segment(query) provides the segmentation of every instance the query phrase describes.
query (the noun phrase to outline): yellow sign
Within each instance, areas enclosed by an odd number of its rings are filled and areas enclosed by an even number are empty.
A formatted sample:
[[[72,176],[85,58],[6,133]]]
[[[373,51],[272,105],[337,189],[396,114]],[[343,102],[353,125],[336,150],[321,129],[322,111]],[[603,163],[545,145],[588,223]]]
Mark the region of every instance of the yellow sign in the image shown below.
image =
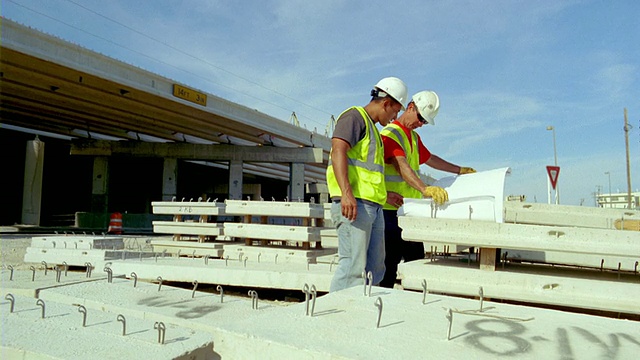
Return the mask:
[[[201,93],[191,89],[175,84],[173,86],[173,95],[179,98],[201,105],[206,106],[207,99],[206,94]]]

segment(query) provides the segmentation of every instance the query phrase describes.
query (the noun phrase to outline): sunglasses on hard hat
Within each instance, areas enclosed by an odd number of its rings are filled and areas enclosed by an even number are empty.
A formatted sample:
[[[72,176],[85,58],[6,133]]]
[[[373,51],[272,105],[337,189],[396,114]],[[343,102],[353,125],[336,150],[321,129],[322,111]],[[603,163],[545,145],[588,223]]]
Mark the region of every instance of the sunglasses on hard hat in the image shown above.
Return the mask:
[[[422,117],[417,108],[418,107],[413,108],[415,109],[418,120],[423,124],[428,124],[428,121]]]

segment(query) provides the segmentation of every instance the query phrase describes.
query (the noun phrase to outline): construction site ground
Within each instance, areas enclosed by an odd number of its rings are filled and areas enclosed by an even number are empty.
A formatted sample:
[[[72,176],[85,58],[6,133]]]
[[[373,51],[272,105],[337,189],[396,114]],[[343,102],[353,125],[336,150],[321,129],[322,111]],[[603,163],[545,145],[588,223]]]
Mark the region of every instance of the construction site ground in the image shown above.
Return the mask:
[[[73,269],[66,274],[49,269],[45,276],[42,266],[22,262],[32,236],[17,234],[2,234],[2,298],[0,307],[2,334],[1,359],[17,359],[136,358],[142,355],[156,359],[261,359],[270,358],[321,359],[408,358],[493,359],[497,357],[520,359],[556,358],[561,359],[635,359],[640,351],[640,322],[534,307],[493,302],[488,299],[464,298],[386,288],[359,286],[335,293],[291,292],[256,288],[253,297],[243,288],[229,288],[222,294],[212,286],[202,285],[199,289],[191,284],[164,284],[134,280],[121,274],[114,274],[111,279],[101,271],[87,277],[85,269]]]

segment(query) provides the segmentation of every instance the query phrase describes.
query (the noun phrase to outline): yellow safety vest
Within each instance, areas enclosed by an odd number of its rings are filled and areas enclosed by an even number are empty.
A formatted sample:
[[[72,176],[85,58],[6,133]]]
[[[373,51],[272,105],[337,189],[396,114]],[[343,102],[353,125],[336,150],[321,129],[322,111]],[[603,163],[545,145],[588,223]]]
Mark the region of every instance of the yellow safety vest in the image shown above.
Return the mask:
[[[365,123],[365,136],[347,152],[348,170],[348,176],[354,197],[370,201],[382,205],[386,203],[386,191],[384,177],[384,154],[381,137],[375,125],[366,112],[363,107],[356,106],[346,110],[338,117],[338,121],[345,112],[355,108],[359,111]],[[328,188],[331,197],[341,197],[342,193],[334,173],[330,154],[329,162],[326,173]]]
[[[404,151],[408,162],[410,166],[416,173],[419,177],[419,152],[417,136],[413,131],[410,132],[411,139],[408,138],[405,131],[398,124],[392,123],[382,129],[381,134],[391,139],[400,145]],[[385,178],[386,188],[389,192],[393,191],[401,195],[406,198],[422,198],[422,193],[411,186],[406,182],[392,164],[385,164]],[[397,208],[385,203],[383,209],[395,210]]]

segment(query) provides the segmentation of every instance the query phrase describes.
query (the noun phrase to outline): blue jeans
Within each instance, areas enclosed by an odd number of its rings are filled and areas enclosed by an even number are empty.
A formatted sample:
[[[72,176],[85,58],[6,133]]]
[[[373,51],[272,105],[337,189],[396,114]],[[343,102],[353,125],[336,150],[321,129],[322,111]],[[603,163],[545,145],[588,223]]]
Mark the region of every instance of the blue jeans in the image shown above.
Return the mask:
[[[331,217],[337,231],[338,239],[338,248],[339,262],[330,286],[330,292],[364,284],[362,273],[371,271],[373,275],[373,285],[378,285],[382,279],[385,271],[384,219],[381,205],[374,205],[357,199],[357,215],[356,220],[351,222],[341,214],[341,203],[333,202],[331,208]]]

